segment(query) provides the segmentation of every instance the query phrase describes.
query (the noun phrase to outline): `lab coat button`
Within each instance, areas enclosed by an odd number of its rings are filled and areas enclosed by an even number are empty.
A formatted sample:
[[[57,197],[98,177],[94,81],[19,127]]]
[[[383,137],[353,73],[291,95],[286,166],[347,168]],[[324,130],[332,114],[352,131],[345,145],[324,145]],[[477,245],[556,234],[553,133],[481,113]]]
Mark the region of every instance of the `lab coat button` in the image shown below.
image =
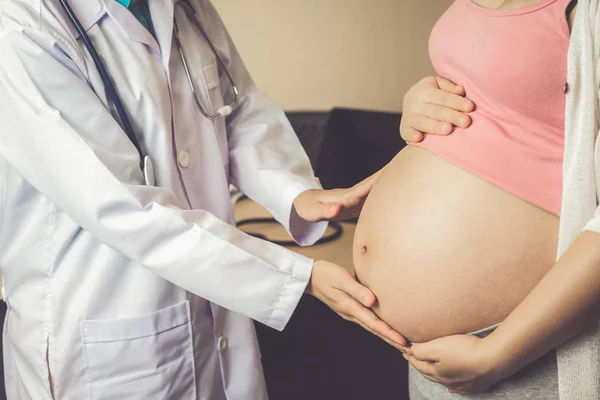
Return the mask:
[[[218,338],[217,345],[218,351],[222,353],[226,351],[228,347],[228,341],[226,337],[225,336],[221,336]]]
[[[189,166],[190,160],[189,153],[185,151],[181,151],[178,156],[178,161],[179,165],[183,168],[187,168]]]

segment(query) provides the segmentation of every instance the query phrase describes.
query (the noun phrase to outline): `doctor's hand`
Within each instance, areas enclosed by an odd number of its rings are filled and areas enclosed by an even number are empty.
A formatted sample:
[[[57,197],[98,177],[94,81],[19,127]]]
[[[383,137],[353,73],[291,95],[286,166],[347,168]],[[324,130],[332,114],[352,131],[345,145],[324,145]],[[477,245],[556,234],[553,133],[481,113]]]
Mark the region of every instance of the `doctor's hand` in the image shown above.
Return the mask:
[[[350,188],[346,189],[334,189],[330,190],[316,189],[306,190],[296,197],[293,204],[298,215],[305,220],[312,222],[331,220],[341,220],[358,217],[361,211],[365,201],[373,186],[383,169]]]
[[[488,389],[511,374],[503,371],[499,366],[503,364],[497,355],[498,351],[493,351],[486,340],[472,335],[454,335],[419,344],[413,344],[409,352],[403,356],[424,376],[431,381],[444,385],[449,391],[461,394],[475,394]]]
[[[323,302],[344,319],[357,323],[365,329],[379,337],[402,352],[408,351],[408,342],[402,335],[395,331],[387,324],[378,318],[371,308],[376,304],[376,297],[369,289],[358,283],[346,269],[338,265],[318,259],[314,264],[311,279],[306,289],[306,293],[310,294]]]
[[[472,120],[466,113],[474,110],[474,105],[472,101],[465,98],[466,94],[464,86],[456,84],[444,78],[438,77],[426,77],[420,81],[409,90],[404,97],[400,131],[401,136],[406,142],[422,142],[424,134],[448,135],[453,132],[454,127],[468,128]]]

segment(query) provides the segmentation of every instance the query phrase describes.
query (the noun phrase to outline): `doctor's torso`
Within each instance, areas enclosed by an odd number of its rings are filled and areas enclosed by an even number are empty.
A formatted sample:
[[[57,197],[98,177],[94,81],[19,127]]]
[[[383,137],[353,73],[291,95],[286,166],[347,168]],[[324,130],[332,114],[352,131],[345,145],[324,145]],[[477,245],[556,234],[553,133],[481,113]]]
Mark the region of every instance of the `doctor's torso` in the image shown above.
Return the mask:
[[[177,393],[170,393],[171,398],[190,398],[214,399],[223,397],[219,370],[227,371],[227,362],[217,350],[222,344],[221,335],[235,327],[229,338],[248,348],[240,356],[246,366],[257,363],[243,379],[251,383],[241,386],[254,387],[256,399],[265,396],[253,327],[249,320],[226,311],[177,287],[99,242],[36,190],[0,157],[2,233],[0,240],[0,254],[7,302],[21,321],[17,324],[7,324],[7,337],[18,338],[22,348],[15,348],[6,374],[16,371],[32,380],[43,379],[43,374],[20,363],[18,353],[26,348],[54,349],[55,375],[75,365],[101,369],[106,350],[98,352],[70,349],[79,332],[63,332],[84,318],[94,319],[140,316],[136,324],[131,321],[110,328],[111,332],[134,330],[162,319],[192,323],[195,336],[182,329],[180,337],[164,339],[166,347],[169,340],[186,341],[194,352],[193,361],[182,354],[177,363],[196,363],[196,372],[174,373],[181,381]],[[182,40],[186,48],[192,78],[201,90],[199,95],[206,106],[213,110],[223,105],[223,94],[228,95],[228,88],[222,88],[215,56],[206,41],[189,20],[190,16],[170,1],[149,1],[156,40],[127,9],[113,0],[85,0],[71,3],[103,61],[123,102],[141,145],[153,161],[157,186],[170,189],[176,197],[181,208],[206,210],[222,220],[233,224],[233,215],[229,198],[229,159],[225,117],[210,120],[203,117],[193,96],[173,36],[173,13],[177,16]],[[23,0],[4,6],[3,29],[19,31],[42,48],[55,49],[51,54],[90,88],[89,101],[78,102],[76,113],[61,116],[75,131],[86,132],[80,136],[121,182],[142,183],[142,171],[130,160],[140,157],[125,133],[97,116],[98,105],[93,97],[117,116],[96,67],[56,1],[43,1],[42,22],[33,1]],[[69,98],[76,88],[57,85],[50,73],[39,69],[34,73],[39,84],[52,87],[44,96],[51,96],[57,105]],[[7,390],[25,396],[24,382],[8,382]],[[87,389],[74,384],[69,398],[79,398]],[[229,44],[222,37],[211,38],[217,50]],[[199,14],[203,26],[210,36],[211,23]],[[56,343],[49,343],[47,337],[54,337],[49,331],[57,330]],[[73,382],[82,382],[90,378],[82,376],[72,376]],[[73,169],[86,173],[86,165],[72,165]],[[117,385],[112,398],[124,398]],[[201,11],[204,1],[189,0]],[[62,142],[58,141],[50,151],[61,151]],[[32,51],[30,68],[34,70],[36,53]],[[112,370],[113,375],[127,375],[127,371]],[[30,398],[39,398],[30,385]],[[174,244],[170,251],[185,251]],[[102,387],[103,377],[99,375],[96,382]],[[101,210],[117,215],[119,210]],[[46,306],[50,295],[53,307]],[[242,87],[252,83],[235,82]]]

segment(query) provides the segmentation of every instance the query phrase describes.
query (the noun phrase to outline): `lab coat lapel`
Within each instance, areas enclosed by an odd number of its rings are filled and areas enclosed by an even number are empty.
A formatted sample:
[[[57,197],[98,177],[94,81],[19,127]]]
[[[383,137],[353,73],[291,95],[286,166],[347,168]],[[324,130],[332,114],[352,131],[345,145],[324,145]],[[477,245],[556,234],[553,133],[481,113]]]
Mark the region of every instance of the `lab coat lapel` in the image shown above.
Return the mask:
[[[85,31],[88,31],[106,12],[105,6],[102,0],[70,0],[68,3]],[[56,10],[64,16],[65,21],[69,21],[68,15],[56,1]],[[68,26],[75,39],[79,38],[79,34],[73,24],[69,23]],[[50,8],[55,3],[49,3]]]
[[[173,36],[174,0],[149,0],[149,6],[155,32],[161,51],[163,67],[169,78],[169,66]]]
[[[103,0],[109,17],[111,18],[128,39],[145,44],[158,54],[161,54],[159,45],[152,35],[137,19],[130,11],[115,0]],[[152,13],[153,24],[154,22],[155,15]]]

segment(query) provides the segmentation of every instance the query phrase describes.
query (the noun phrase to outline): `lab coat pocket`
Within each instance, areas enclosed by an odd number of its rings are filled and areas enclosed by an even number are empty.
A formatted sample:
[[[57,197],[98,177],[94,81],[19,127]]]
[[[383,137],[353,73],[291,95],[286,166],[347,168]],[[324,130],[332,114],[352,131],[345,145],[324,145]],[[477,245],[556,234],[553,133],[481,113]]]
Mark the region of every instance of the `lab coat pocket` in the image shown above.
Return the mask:
[[[209,114],[216,114],[219,109],[224,106],[224,99],[220,82],[218,65],[216,62],[207,66],[202,69],[202,74],[208,99],[208,103],[210,104]],[[227,172],[229,163],[228,148],[228,143],[225,117],[220,116],[212,121],[220,149],[223,162]]]
[[[188,302],[183,302],[150,314],[126,319],[110,320],[90,320],[81,322],[81,331],[88,382],[90,386],[90,399],[95,400],[138,399],[158,399],[173,400],[196,399],[195,378],[190,311]]]

